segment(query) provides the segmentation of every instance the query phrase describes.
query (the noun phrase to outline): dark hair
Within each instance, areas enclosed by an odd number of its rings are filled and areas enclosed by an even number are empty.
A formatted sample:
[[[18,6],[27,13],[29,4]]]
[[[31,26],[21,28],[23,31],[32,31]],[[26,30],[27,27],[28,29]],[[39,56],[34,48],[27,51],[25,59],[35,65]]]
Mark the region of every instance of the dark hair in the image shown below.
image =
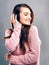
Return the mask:
[[[28,40],[29,30],[31,26],[32,25],[28,26],[30,25],[26,25],[22,24],[21,32],[20,36],[20,40],[19,44],[20,42],[20,47],[25,54],[26,49],[25,51],[25,47],[24,44],[25,42],[28,43]],[[31,19],[30,24],[32,24],[34,16],[34,14],[31,8],[26,4],[19,4],[15,5],[15,6],[13,10],[14,16],[14,18],[17,14],[17,19],[20,23],[20,8],[23,7],[29,8],[29,9],[31,13]],[[12,24],[12,28],[14,28],[13,23]]]
[[[20,8],[23,7],[29,8],[29,9],[31,13],[31,19],[30,23],[32,23],[33,22],[34,14],[31,8],[26,4],[19,4],[15,5],[15,6],[13,10],[14,15],[17,15],[17,19],[20,23]]]

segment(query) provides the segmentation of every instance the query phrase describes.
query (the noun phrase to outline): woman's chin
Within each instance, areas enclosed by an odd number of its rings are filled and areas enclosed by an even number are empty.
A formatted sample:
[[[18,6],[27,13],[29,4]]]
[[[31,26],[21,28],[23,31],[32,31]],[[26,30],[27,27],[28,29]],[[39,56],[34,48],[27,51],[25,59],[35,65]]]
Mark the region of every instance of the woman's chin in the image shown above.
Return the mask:
[[[22,24],[26,25],[30,25],[31,24],[25,23]]]

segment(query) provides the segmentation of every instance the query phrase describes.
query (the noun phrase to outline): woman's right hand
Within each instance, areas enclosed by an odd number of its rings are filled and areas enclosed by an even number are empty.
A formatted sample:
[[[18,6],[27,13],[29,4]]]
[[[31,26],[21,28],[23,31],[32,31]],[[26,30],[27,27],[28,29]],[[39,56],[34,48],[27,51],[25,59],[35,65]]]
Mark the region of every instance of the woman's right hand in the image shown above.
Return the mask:
[[[14,23],[18,22],[17,19],[17,14],[15,18],[13,13],[11,14],[10,23]]]
[[[4,57],[6,61],[9,61],[11,55],[12,54],[8,53],[7,54],[6,53]]]

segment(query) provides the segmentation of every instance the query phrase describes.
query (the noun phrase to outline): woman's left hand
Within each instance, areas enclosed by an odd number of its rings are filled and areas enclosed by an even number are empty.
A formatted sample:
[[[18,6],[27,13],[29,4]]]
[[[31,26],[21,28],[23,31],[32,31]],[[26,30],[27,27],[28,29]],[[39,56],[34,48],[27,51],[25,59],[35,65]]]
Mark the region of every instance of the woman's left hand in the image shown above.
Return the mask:
[[[11,54],[9,53],[10,54],[5,54],[5,59],[6,61],[10,61]]]

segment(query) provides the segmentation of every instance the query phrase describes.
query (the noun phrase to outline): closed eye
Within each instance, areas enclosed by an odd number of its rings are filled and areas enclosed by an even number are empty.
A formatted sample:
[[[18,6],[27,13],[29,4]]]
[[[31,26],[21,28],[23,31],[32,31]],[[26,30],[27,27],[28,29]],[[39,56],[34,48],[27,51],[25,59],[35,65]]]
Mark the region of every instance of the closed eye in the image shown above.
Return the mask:
[[[26,16],[30,16],[32,15],[27,12],[25,12],[24,15]]]
[[[24,13],[25,16],[29,15],[27,14],[29,13]]]

